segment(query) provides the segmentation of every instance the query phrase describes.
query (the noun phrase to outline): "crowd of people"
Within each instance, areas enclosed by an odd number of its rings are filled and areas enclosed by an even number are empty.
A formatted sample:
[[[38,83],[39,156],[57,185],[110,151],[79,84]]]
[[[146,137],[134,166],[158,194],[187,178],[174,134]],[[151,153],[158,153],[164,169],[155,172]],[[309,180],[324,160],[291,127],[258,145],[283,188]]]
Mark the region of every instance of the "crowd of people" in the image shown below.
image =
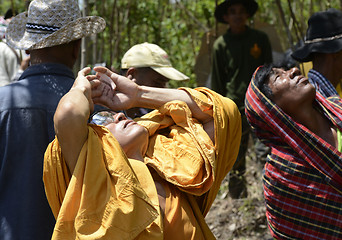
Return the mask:
[[[228,25],[228,31],[215,41],[213,49],[210,87],[172,89],[168,87],[168,80],[185,81],[190,78],[174,68],[166,51],[156,44],[144,42],[133,45],[122,57],[120,74],[102,66],[81,69],[75,78],[72,70],[79,55],[82,38],[102,32],[106,26],[105,20],[98,16],[82,16],[76,0],[32,0],[27,11],[19,14],[10,11],[2,21],[5,39],[3,45],[13,54],[24,51],[27,57],[13,62],[0,52],[0,77],[8,76],[0,88],[0,240],[33,239],[216,239],[205,220],[225,177],[229,178],[229,193],[232,198],[246,198],[248,186],[245,181],[246,155],[249,139],[254,139],[259,158],[264,162],[263,185],[267,222],[272,236],[276,239],[342,239],[342,104],[338,90],[342,77],[339,67],[342,63],[342,11],[335,9],[314,13],[309,19],[304,45],[294,51],[291,56],[299,63],[311,61],[313,66],[306,78],[297,67],[289,68],[273,64],[271,44],[266,33],[250,28],[246,22],[259,10],[256,0],[225,0],[215,8],[215,17],[217,21]],[[9,75],[5,63],[10,62],[13,69]]]

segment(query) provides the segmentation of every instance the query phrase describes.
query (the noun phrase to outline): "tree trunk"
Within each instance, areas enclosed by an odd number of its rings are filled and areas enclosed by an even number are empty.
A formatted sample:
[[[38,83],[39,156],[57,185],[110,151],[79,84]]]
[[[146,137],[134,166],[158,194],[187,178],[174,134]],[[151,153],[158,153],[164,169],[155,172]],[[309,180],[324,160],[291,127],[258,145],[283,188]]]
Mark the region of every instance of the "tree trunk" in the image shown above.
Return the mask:
[[[280,0],[275,0],[276,3],[280,14],[280,17],[283,23],[288,39],[291,49],[293,49],[294,45],[292,36],[290,30],[286,21],[285,16]]]
[[[85,38],[82,38],[81,51],[81,60],[80,67],[81,69],[85,67],[88,63],[87,62],[87,37],[83,37]],[[82,13],[83,17],[88,16],[88,0],[83,0],[83,6]]]

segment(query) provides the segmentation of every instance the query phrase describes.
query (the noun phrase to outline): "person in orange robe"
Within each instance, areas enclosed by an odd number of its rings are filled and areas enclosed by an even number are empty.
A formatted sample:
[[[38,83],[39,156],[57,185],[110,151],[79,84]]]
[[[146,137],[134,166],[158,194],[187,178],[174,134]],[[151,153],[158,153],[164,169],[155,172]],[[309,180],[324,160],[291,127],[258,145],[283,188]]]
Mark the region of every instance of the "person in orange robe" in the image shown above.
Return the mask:
[[[56,219],[56,225],[51,239],[215,239],[204,219],[217,195],[221,182],[232,167],[237,157],[241,135],[241,119],[239,111],[234,102],[206,88],[189,89],[191,88],[170,89],[139,86],[129,79],[114,73],[103,67],[95,67],[96,75],[87,75],[91,68],[86,68],[80,71],[71,90],[62,98],[57,108],[54,118],[56,137],[47,148],[45,155],[43,179],[48,200]],[[127,119],[121,111],[133,107],[143,107],[157,109],[134,121]],[[94,104],[101,104],[109,110],[91,114]]]

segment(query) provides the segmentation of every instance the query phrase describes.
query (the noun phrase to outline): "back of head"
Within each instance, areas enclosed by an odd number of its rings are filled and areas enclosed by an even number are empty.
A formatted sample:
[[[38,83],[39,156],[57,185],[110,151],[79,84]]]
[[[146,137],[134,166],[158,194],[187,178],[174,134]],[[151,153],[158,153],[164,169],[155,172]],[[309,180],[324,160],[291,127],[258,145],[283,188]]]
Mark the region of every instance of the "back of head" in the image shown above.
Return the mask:
[[[13,18],[7,29],[6,37],[8,44],[15,48],[27,50],[40,49],[68,43],[75,40],[101,32],[105,27],[105,21],[100,17],[94,16],[82,17],[79,9],[77,0],[33,0],[30,4],[27,12],[22,13]]]
[[[132,67],[135,68],[142,68],[149,67],[160,74],[169,79],[174,80],[188,80],[189,78],[185,75],[174,68],[173,68],[168,55],[164,50],[157,45],[145,42],[145,43],[135,45],[128,50],[124,55],[121,61],[121,69],[128,69]]]
[[[292,57],[298,61],[305,62],[312,61],[312,57],[313,53],[336,53],[342,50],[342,12],[339,10],[331,8],[326,11],[317,12],[312,15],[308,21],[308,27],[305,39],[304,45],[293,52]]]

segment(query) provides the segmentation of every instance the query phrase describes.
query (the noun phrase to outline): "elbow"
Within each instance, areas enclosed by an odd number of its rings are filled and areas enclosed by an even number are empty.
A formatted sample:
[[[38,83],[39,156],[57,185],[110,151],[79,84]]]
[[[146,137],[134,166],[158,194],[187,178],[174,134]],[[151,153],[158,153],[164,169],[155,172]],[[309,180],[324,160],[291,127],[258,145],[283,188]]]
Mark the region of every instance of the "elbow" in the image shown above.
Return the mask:
[[[58,106],[54,115],[54,124],[56,135],[58,136],[60,132],[70,131],[83,125],[86,127],[89,114],[88,110],[88,114],[83,111],[81,111],[80,106],[72,102],[68,101],[58,105]]]

